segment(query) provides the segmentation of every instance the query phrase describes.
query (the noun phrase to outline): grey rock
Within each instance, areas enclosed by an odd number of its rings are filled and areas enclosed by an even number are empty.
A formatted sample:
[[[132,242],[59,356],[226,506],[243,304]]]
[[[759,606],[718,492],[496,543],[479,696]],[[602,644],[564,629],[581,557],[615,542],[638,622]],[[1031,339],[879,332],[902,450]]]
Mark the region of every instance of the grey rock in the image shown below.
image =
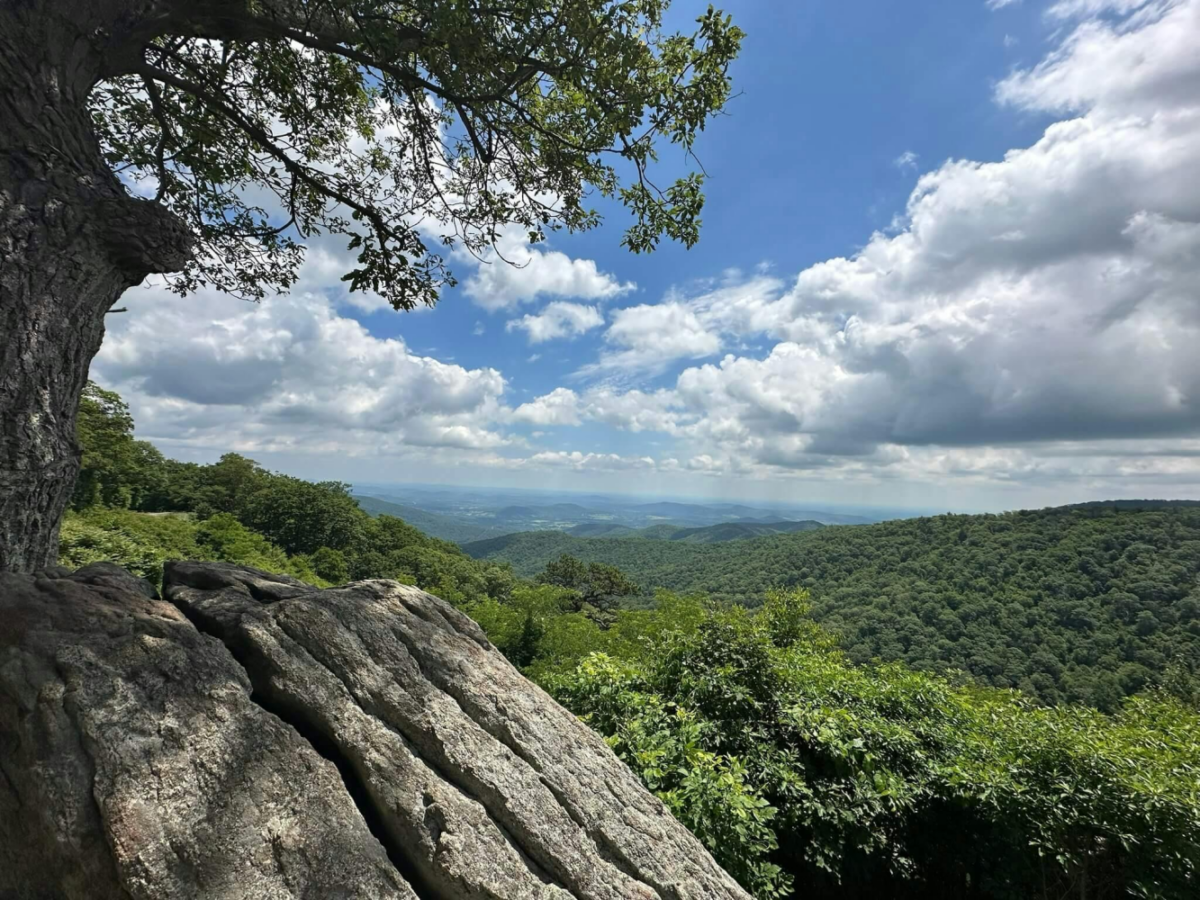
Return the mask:
[[[525,900],[747,900],[748,896],[592,732],[509,665],[472,621],[434,596],[386,580],[321,591],[284,577],[216,563],[170,563],[164,574],[164,602],[147,595],[139,580],[117,569],[89,567],[69,577],[0,576],[0,897],[386,898]]]
[[[337,770],[291,728],[253,702],[246,674],[219,642],[198,632],[176,607],[147,595],[144,582],[115,567],[92,565],[69,577],[41,578],[0,573],[0,898],[28,898],[273,900],[277,898],[415,898],[347,794]]]

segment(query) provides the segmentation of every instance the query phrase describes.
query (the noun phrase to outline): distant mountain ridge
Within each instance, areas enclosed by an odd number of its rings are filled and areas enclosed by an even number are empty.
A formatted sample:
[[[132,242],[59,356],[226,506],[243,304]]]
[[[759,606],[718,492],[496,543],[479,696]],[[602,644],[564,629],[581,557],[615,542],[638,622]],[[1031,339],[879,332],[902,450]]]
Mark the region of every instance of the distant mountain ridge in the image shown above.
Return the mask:
[[[498,489],[434,490],[417,486],[394,486],[364,484],[356,485],[353,493],[438,515],[455,518],[475,527],[491,527],[507,533],[553,529],[568,531],[580,526],[618,526],[634,531],[663,523],[685,528],[698,528],[734,522],[768,524],[809,520],[827,524],[864,524],[893,516],[877,511],[823,510],[773,503],[762,505],[734,502],[697,502],[645,499],[612,495],[583,495],[551,492],[509,491]],[[618,533],[616,528],[580,529],[579,535]]]
[[[748,521],[723,523],[716,525],[699,528],[683,529],[670,536],[667,540],[697,543],[716,543],[739,540],[745,540],[769,535],[810,531],[827,527],[821,523],[810,520],[804,521],[785,521],[773,523],[767,523]]]
[[[473,543],[509,535],[529,532],[520,524],[551,510],[564,515],[588,514],[589,510],[575,504],[556,504],[542,508],[516,506],[504,507],[492,515],[473,521],[463,516],[444,515],[373,496],[354,494],[355,499],[363,510],[372,516],[387,515],[398,517],[429,535],[462,544]],[[584,522],[565,529],[553,529],[573,537],[606,539],[627,538],[695,543],[714,543],[809,530],[824,527],[819,521],[794,521],[764,517],[699,526],[676,523],[660,523],[641,528],[635,528],[612,522]]]
[[[640,535],[640,531],[623,525],[608,523],[583,523],[566,530],[567,534],[578,537],[627,537]]]
[[[371,516],[388,515],[397,517],[430,536],[462,544],[507,534],[512,532],[489,525],[476,525],[461,517],[441,515],[379,498],[355,494],[354,498],[362,509]]]
[[[660,541],[685,541],[691,543],[716,543],[728,541],[749,539],[774,534],[814,530],[825,526],[819,522],[808,520],[799,522],[786,520],[764,522],[749,519],[699,527],[689,527],[672,523],[662,523],[639,529],[614,524],[586,523],[567,529],[565,533],[574,537],[610,539],[638,539]]]

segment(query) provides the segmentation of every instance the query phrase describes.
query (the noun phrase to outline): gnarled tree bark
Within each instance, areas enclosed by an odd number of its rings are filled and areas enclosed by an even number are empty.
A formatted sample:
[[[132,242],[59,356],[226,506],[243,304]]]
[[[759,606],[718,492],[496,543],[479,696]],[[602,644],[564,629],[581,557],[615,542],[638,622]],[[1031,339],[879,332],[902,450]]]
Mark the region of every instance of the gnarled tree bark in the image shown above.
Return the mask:
[[[107,166],[92,129],[86,98],[112,63],[112,52],[139,4],[61,0],[0,0],[0,570],[29,572],[55,562],[59,525],[78,471],[80,453],[75,437],[76,412],[90,363],[103,339],[105,314],[125,290],[152,273],[178,271],[191,253],[192,239],[184,224],[159,204],[132,198]]]

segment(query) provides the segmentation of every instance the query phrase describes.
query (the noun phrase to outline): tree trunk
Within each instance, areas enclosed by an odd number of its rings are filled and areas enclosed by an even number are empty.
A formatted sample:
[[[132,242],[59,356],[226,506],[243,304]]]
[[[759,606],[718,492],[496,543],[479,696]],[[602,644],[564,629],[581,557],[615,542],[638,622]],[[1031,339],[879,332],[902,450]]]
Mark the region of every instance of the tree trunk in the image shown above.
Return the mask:
[[[104,161],[92,130],[86,97],[102,76],[105,48],[96,43],[113,32],[92,18],[104,4],[63,0],[0,0],[0,238],[0,570],[30,572],[56,562],[59,524],[79,468],[80,451],[75,438],[76,413],[90,364],[103,339],[105,314],[126,289],[142,281],[148,273],[178,270],[187,260],[192,240],[178,218],[157,204],[130,197]]]

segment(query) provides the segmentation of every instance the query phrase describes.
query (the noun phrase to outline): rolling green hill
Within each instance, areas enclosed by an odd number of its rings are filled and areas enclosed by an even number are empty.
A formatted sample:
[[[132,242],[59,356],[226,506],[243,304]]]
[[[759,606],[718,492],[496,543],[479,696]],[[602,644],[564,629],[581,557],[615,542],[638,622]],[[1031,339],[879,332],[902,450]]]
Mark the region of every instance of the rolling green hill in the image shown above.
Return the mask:
[[[771,587],[799,585],[811,589],[816,618],[838,633],[852,660],[902,661],[933,671],[962,669],[979,681],[1002,687],[1019,687],[1049,702],[1078,701],[1107,708],[1159,678],[1174,660],[1191,669],[1200,666],[1200,513],[1197,505],[1125,503],[973,516],[952,515],[867,525],[828,527],[813,531],[710,544],[635,538],[582,539],[559,533],[520,533],[466,545],[473,557],[511,562],[518,574],[532,575],[561,553],[619,566],[648,593],[657,588],[705,592],[720,600],[756,606]]]
[[[661,523],[640,529],[634,533],[631,537],[637,537],[649,540],[669,540],[680,531],[685,530],[684,526],[675,525],[667,523]]]
[[[639,533],[634,529],[623,525],[607,523],[583,523],[568,529],[566,533],[578,537],[618,537],[635,536]]]
[[[784,521],[773,523],[741,522],[726,523],[700,528],[682,529],[670,535],[667,539],[673,541],[682,541],[692,543],[716,543],[750,539],[775,534],[809,531],[824,527],[821,523],[813,521],[791,522]]]
[[[574,537],[612,539],[623,538],[662,541],[681,541],[691,543],[718,543],[727,541],[744,540],[774,534],[814,530],[823,527],[821,523],[813,521],[797,522],[781,520],[773,522],[741,521],[700,527],[686,527],[681,525],[664,523],[637,529],[615,524],[581,524],[566,530],[566,534]]]

